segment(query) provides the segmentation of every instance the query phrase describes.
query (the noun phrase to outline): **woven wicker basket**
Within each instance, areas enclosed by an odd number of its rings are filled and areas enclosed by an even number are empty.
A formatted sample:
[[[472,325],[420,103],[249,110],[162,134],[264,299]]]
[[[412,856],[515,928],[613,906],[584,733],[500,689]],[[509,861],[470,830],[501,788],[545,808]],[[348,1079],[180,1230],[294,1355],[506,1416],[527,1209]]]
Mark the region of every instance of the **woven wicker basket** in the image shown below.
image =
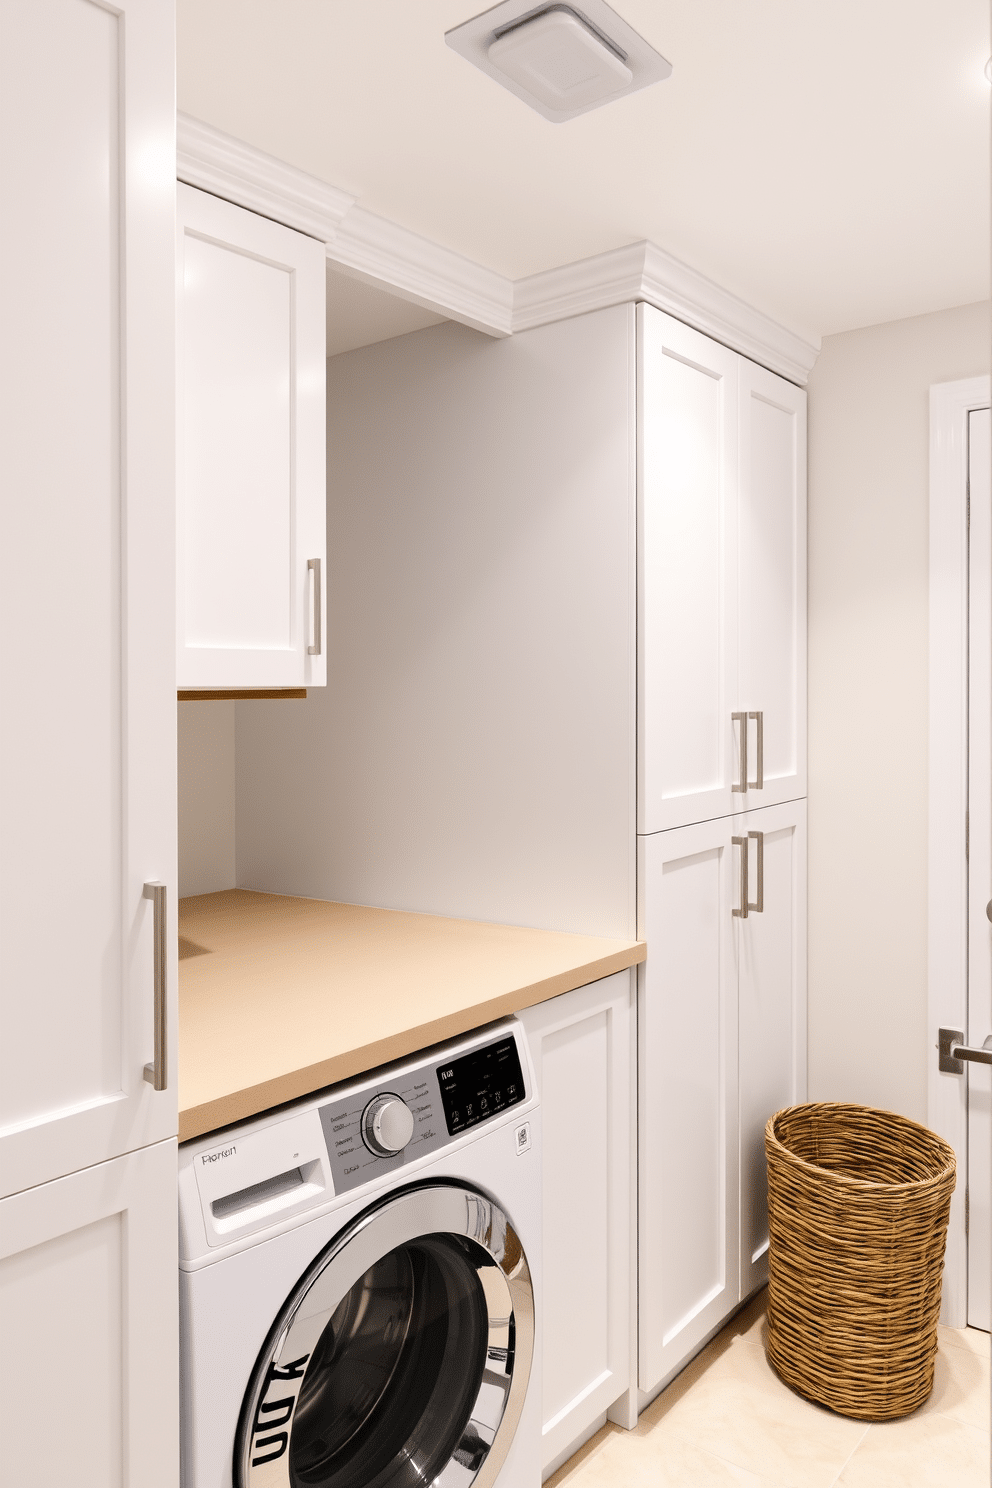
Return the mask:
[[[768,1355],[780,1377],[803,1396],[847,1416],[878,1421],[904,1416],[926,1401],[933,1386],[943,1262],[950,1201],[956,1179],[953,1149],[926,1128],[892,1113],[855,1105],[812,1103],[784,1109],[770,1119],[764,1132],[768,1167],[769,1254]]]

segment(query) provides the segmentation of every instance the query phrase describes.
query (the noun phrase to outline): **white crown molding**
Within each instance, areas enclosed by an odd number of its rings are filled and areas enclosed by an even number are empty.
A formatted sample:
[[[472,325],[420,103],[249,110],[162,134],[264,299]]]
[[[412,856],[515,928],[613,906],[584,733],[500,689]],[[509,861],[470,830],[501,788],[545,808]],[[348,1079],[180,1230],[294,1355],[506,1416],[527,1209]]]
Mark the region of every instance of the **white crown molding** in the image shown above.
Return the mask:
[[[354,197],[203,122],[179,112],[177,119],[177,178],[323,241],[329,258],[352,276],[392,291],[413,302],[485,332],[503,337],[511,331],[513,282],[444,247],[357,206]]]
[[[651,243],[645,241],[516,281],[514,288],[513,332],[620,303],[642,299],[799,385],[804,385],[819,352],[819,345],[792,332]]]
[[[326,243],[334,237],[343,218],[354,204],[356,198],[200,121],[180,112],[177,116],[177,178],[293,228]]]
[[[328,258],[348,274],[491,335],[500,336],[631,300],[644,300],[794,382],[804,386],[820,346],[787,329],[650,242],[641,242],[514,281],[358,205],[354,197],[181,112],[178,116],[177,175],[180,179],[324,241]]]
[[[408,300],[492,335],[507,336],[512,329],[513,284],[509,279],[461,255],[356,205],[346,215],[334,240],[327,244],[327,257],[351,275],[380,287],[386,286]]]

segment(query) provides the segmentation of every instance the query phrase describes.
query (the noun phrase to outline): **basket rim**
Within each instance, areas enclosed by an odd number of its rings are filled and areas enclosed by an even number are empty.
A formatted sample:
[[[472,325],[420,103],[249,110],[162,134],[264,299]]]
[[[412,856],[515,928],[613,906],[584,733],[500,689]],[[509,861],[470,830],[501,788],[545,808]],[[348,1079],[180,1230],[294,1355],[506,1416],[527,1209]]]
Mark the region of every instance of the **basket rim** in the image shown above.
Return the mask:
[[[887,1194],[909,1193],[941,1184],[951,1177],[956,1178],[957,1158],[949,1143],[929,1128],[899,1113],[854,1102],[802,1102],[781,1108],[768,1119],[765,1129],[766,1141],[797,1168],[857,1192],[883,1192]],[[897,1183],[888,1180],[857,1178],[811,1162],[797,1154],[780,1139],[774,1128],[779,1117],[801,1111],[844,1112],[854,1111],[871,1116],[880,1116],[912,1129],[928,1138],[945,1158],[944,1166],[938,1173]]]

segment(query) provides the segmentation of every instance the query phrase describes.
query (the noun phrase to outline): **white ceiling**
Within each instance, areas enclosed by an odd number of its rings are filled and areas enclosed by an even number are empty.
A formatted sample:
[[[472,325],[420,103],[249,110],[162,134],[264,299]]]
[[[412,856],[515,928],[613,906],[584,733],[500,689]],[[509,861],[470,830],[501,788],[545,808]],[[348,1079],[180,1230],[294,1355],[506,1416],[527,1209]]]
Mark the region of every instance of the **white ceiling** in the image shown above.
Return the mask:
[[[647,238],[801,334],[815,336],[983,299],[989,295],[990,96],[983,69],[990,52],[989,0],[615,0],[615,9],[674,65],[671,79],[564,124],[552,125],[444,45],[444,32],[483,9],[476,0],[178,0],[178,107],[352,194],[366,207],[514,279]]]

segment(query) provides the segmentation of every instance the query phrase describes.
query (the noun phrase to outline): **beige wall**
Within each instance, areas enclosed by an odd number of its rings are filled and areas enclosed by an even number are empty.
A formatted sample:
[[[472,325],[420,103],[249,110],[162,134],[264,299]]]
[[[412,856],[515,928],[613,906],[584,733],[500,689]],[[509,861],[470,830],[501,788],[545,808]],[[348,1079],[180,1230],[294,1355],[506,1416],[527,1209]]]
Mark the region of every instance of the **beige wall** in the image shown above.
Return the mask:
[[[928,701],[928,504],[929,386],[986,372],[990,364],[990,305],[984,303],[827,337],[809,385],[809,1098],[863,1101],[926,1119],[927,879]]]
[[[181,897],[235,888],[235,703],[226,701],[183,702],[178,705],[178,781],[179,893]]]

